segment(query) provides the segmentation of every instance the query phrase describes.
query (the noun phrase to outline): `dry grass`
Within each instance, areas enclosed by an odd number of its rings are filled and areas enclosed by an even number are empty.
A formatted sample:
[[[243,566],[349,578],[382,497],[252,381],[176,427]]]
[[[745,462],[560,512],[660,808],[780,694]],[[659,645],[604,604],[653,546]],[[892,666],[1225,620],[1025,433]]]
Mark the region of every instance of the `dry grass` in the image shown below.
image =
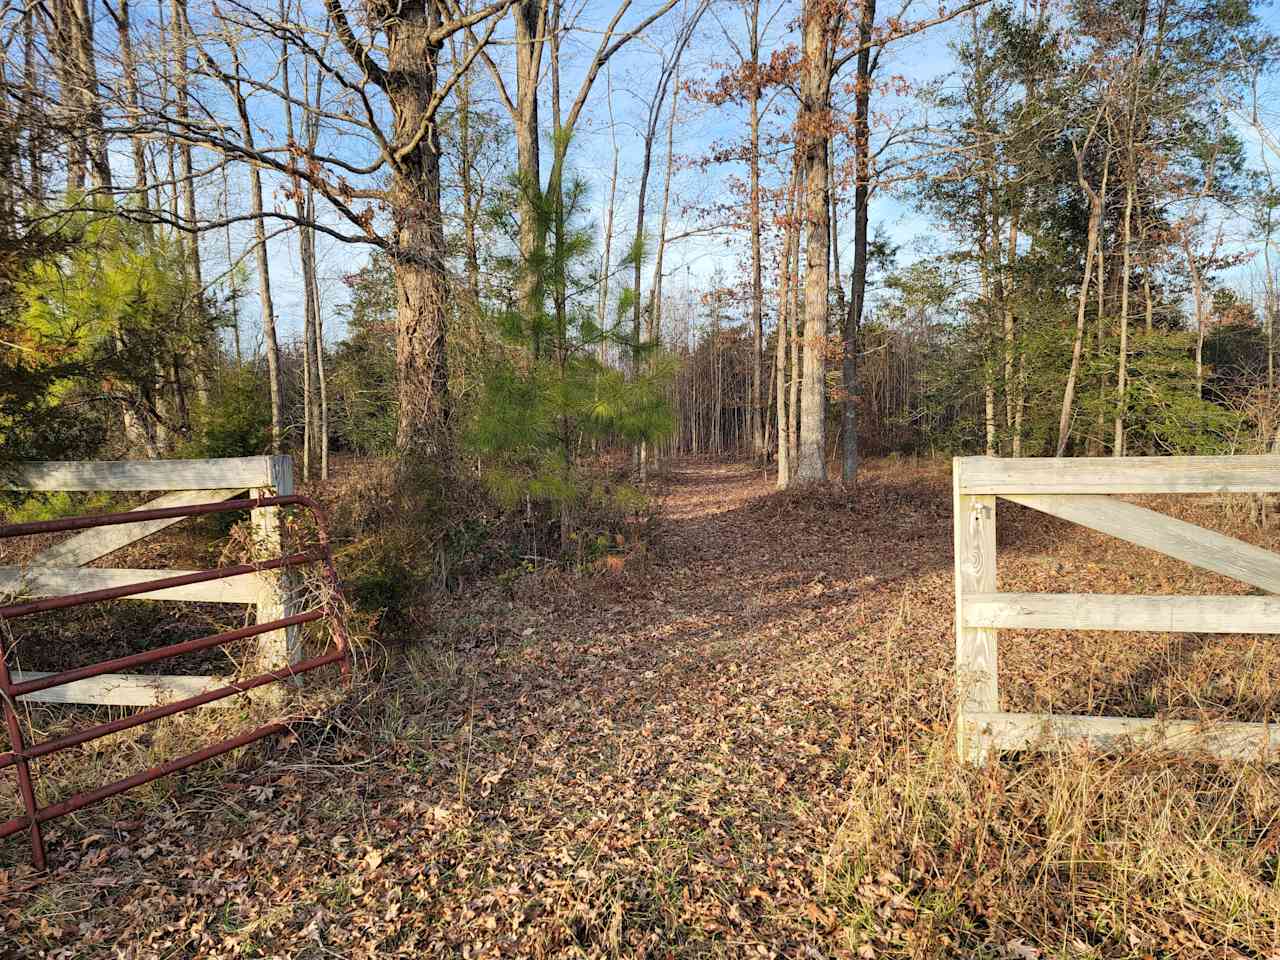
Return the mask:
[[[856,494],[772,495],[757,471],[725,465],[673,465],[662,538],[648,569],[584,579],[548,572],[515,584],[482,584],[432,620],[436,633],[391,656],[391,668],[299,731],[289,752],[173,781],[171,795],[133,798],[66,823],[54,844],[55,875],[34,885],[14,844],[0,878],[7,911],[0,949],[5,956],[897,957],[1280,957],[1280,791],[1276,768],[1134,754],[1010,755],[980,771],[957,764],[952,753],[950,502],[945,466],[902,461],[873,464]],[[1255,720],[1273,715],[1280,670],[1274,638],[1009,633],[1002,638],[1002,683],[1007,709]],[[1001,589],[1195,593],[1239,591],[1239,587],[1025,511],[1001,507]],[[1275,549],[1278,531],[1250,527],[1247,509],[1182,501],[1161,506]]]

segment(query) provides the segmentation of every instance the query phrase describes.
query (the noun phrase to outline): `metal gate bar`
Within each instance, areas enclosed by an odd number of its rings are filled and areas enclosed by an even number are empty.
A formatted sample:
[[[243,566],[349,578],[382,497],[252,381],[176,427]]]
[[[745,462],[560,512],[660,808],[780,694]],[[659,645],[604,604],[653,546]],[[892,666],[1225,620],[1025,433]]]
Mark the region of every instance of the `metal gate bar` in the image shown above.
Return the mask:
[[[93,790],[41,807],[36,801],[30,761],[212,702],[337,663],[344,679],[350,680],[349,641],[339,603],[341,595],[323,511],[317,502],[306,496],[290,495],[246,499],[0,526],[0,539],[87,529],[102,526],[270,507],[299,506],[307,509],[315,521],[317,548],[272,559],[0,607],[0,620],[6,621],[39,613],[127,597],[160,589],[320,563],[327,587],[318,607],[301,613],[21,682],[14,683],[8,666],[8,648],[0,649],[0,690],[11,749],[0,755],[0,769],[14,766],[25,814],[0,823],[0,839],[28,829],[35,868],[45,870],[48,862],[40,825],[141,785],[289,729],[284,723],[269,723]],[[16,701],[23,696],[81,680],[216,647],[282,628],[323,619],[330,623],[334,646],[323,654],[170,703],[166,703],[37,744],[27,745],[21,729]]]

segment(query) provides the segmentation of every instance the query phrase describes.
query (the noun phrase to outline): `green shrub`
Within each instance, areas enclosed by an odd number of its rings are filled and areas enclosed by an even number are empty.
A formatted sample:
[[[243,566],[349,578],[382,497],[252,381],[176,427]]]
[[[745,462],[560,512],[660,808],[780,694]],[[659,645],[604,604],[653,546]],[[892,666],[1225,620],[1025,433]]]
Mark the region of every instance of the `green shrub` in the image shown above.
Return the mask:
[[[11,523],[23,523],[53,520],[68,517],[110,512],[126,509],[118,504],[116,497],[109,493],[96,493],[85,495],[56,491],[33,493],[19,500],[5,512],[5,521]]]
[[[200,405],[192,412],[192,425],[190,437],[178,450],[180,456],[192,458],[239,457],[263,454],[270,448],[271,432],[269,387],[256,369],[246,366],[224,372],[212,389],[208,402]]]

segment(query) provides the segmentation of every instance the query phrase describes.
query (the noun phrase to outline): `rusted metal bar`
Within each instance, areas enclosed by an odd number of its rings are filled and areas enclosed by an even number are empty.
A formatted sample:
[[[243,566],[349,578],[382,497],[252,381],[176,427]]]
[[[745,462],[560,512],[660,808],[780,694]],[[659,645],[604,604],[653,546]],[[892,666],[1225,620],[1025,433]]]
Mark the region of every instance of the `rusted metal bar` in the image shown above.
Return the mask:
[[[172,519],[270,507],[296,505],[305,506],[318,518],[322,507],[312,498],[300,495],[288,495],[272,497],[245,498],[184,506],[168,507],[30,522],[0,526],[0,539],[51,533],[69,532],[99,527],[161,519]]]
[[[36,825],[79,810],[144,784],[161,778],[270,736],[287,732],[288,726],[282,723],[273,723],[222,741],[191,754],[167,762],[87,793],[79,794],[58,803],[37,810],[35,815]],[[0,839],[19,831],[25,823],[23,819],[15,818],[0,824]]]
[[[74,531],[102,526],[269,507],[302,506],[310,512],[315,523],[317,548],[257,563],[244,564],[0,607],[0,619],[9,619],[180,586],[313,563],[320,564],[327,587],[317,608],[277,619],[16,683],[9,672],[6,650],[0,650],[0,691],[11,750],[0,755],[0,769],[15,767],[25,815],[0,823],[0,838],[28,829],[35,867],[44,871],[47,863],[41,824],[288,729],[284,723],[270,723],[93,790],[41,808],[37,802],[30,764],[37,759],[220,700],[337,663],[345,680],[350,676],[349,643],[341,608],[341,594],[323,511],[312,498],[292,495],[249,499],[1,526],[0,539],[37,534]],[[216,647],[272,631],[323,619],[329,620],[334,646],[326,653],[170,703],[155,705],[139,712],[37,744],[25,743],[16,702],[23,696],[86,679]]]
[[[198,652],[286,627],[322,619],[325,615],[323,610],[317,609],[283,618],[256,624],[209,636],[117,658],[99,663],[21,682],[13,685],[14,695],[24,695],[49,689],[103,674],[114,673],[177,656]]]
[[[0,619],[12,619],[38,613],[124,598],[139,594],[272,570],[296,567],[322,559],[318,551],[308,551],[258,563],[248,563],[119,586],[48,598],[0,607]]]
[[[3,706],[7,730],[12,750],[20,752],[16,761],[19,790],[26,813],[26,817],[18,820],[14,833],[25,824],[29,829],[33,863],[37,870],[44,871],[48,864],[38,814],[38,809],[28,761],[21,754],[25,744],[11,689],[11,679],[5,657],[0,654],[0,687],[3,691]]]
[[[284,680],[336,662],[344,656],[343,652],[335,651],[243,680],[231,681],[226,685],[184,699],[147,708],[135,714],[111,721],[51,740],[0,755],[0,769],[11,765],[21,758],[31,760],[92,741],[96,739],[201,706],[278,681]]]
[[[215,746],[150,768],[97,790],[73,796],[56,804],[34,810],[34,825],[37,830],[41,824],[132,788],[158,779],[208,758],[287,730],[287,724],[275,723],[262,726],[248,734],[228,739]],[[98,737],[179,712],[166,705],[148,712],[149,716],[136,722],[134,717],[99,726],[75,735],[27,749],[22,756],[14,759],[18,763],[77,745]],[[337,662],[344,654],[336,651],[245,681],[233,688],[221,688],[217,691],[184,701],[183,710],[201,704],[188,702],[199,699],[205,703],[236,693],[242,692]],[[28,822],[28,818],[14,818],[0,825],[0,838],[16,833]]]

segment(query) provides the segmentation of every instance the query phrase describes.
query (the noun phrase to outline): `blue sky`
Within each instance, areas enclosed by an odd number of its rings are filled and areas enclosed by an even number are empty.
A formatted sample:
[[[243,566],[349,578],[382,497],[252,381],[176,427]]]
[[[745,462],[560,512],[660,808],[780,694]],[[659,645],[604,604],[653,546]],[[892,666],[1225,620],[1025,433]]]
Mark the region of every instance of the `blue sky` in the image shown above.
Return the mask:
[[[678,9],[615,57],[609,67],[614,93],[614,133],[622,153],[613,250],[624,250],[633,230],[641,148],[640,130],[663,51],[668,50],[681,15]],[[687,282],[705,288],[718,276],[737,280],[748,257],[744,235],[722,233],[691,238],[674,244],[667,251],[665,289],[679,299]],[[601,225],[613,155],[603,75],[595,86],[574,141],[570,164],[591,186],[591,198]],[[892,45],[885,58],[881,76],[901,75],[916,85],[947,75],[954,68],[949,44],[964,26],[962,19]],[[673,151],[681,159],[703,156],[715,146],[745,136],[745,109],[711,108],[682,98]],[[872,223],[900,247],[898,263],[908,263],[942,240],[933,224],[900,198],[884,193],[873,204]],[[674,179],[672,235],[715,220],[683,208],[710,204],[724,196],[727,177],[744,173],[728,165],[700,169],[683,166]],[[732,53],[722,27],[743,36],[742,14],[733,3],[721,3],[718,18],[705,17],[681,67],[685,78],[711,76]],[[347,297],[342,279],[366,259],[368,250],[321,237],[318,247],[327,332],[329,339],[341,336],[340,307]],[[302,315],[296,240],[292,234],[270,242],[274,293],[282,337],[299,335]],[[593,30],[614,5],[588,0],[580,24],[584,28],[564,50],[564,98],[569,101],[576,92],[583,65],[598,40]],[[656,231],[666,165],[665,122],[655,151],[647,226]],[[798,2],[784,2],[772,22],[764,50],[794,41]],[[259,309],[252,286],[242,305],[242,327],[251,338]],[[775,133],[790,124],[794,103],[784,96],[779,113],[768,122]],[[510,45],[495,46],[494,55],[510,84]],[[223,238],[206,237],[206,256],[225,261]],[[1225,279],[1238,286],[1246,284],[1250,267],[1245,264]],[[635,3],[629,23],[657,5],[655,0]],[[1269,7],[1261,11],[1267,25],[1280,30],[1277,12]],[[491,87],[485,70],[477,69],[478,97]],[[334,151],[366,152],[366,145],[330,143]],[[246,246],[247,230],[231,238],[234,253]],[[931,16],[936,10],[925,3],[917,16]],[[881,109],[894,109],[892,97],[880,100]],[[1266,92],[1280,92],[1272,78]],[[550,116],[550,107],[543,101],[544,119]],[[764,3],[766,16],[777,6]]]

